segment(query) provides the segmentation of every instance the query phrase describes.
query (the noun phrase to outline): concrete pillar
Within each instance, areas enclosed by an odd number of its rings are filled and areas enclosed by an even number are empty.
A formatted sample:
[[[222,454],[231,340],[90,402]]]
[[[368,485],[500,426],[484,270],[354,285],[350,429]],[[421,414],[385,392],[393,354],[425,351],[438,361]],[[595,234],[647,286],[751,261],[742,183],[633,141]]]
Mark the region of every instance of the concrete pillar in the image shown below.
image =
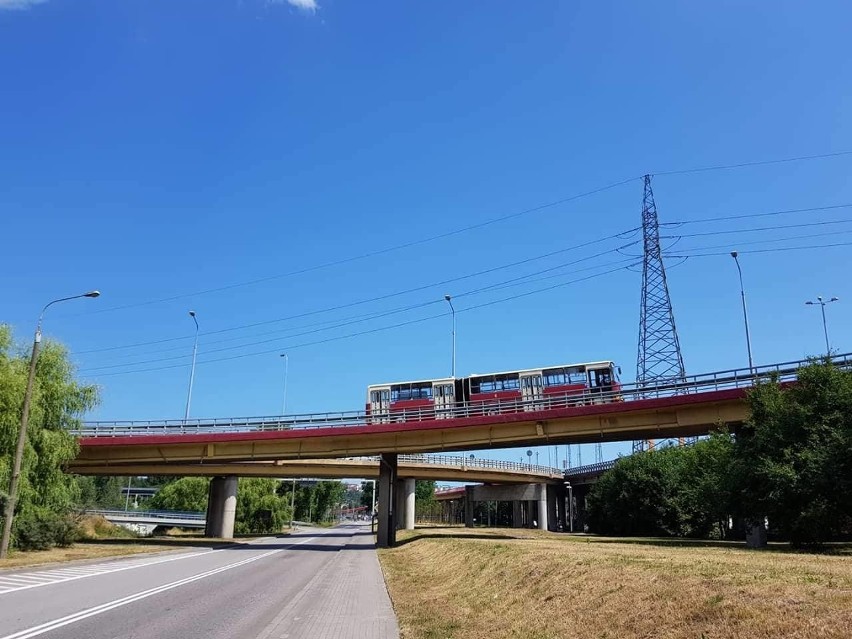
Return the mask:
[[[395,546],[396,532],[396,516],[394,500],[394,496],[397,472],[397,454],[381,454],[380,459],[380,472],[378,486],[378,520],[377,543],[378,547],[385,548]]]
[[[229,539],[233,538],[234,531],[237,497],[237,488],[238,482],[237,477],[230,476],[228,477],[214,477],[210,483],[208,495],[208,502],[205,531],[205,536],[218,538]]]
[[[539,498],[538,501],[538,528],[541,530],[548,530],[548,509],[547,488],[547,484],[540,484]]]
[[[513,512],[512,524],[514,528],[519,528],[523,527],[523,502],[516,500],[512,502]]]
[[[557,508],[556,487],[552,485],[545,485],[544,488],[546,495],[548,511],[548,527],[547,529],[555,532],[557,530],[558,518]]]
[[[464,505],[465,513],[465,526],[470,528],[474,526],[474,486],[465,486],[465,501]]]
[[[404,501],[405,503],[404,514],[405,530],[414,530],[415,526],[415,479],[411,478],[407,478],[404,482]]]

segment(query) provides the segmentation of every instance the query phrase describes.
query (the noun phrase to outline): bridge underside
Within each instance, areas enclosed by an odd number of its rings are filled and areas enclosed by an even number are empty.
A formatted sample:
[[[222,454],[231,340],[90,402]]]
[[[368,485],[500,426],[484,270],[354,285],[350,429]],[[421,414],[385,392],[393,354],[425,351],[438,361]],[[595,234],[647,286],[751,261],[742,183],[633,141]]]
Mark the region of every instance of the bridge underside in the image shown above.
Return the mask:
[[[209,464],[235,462],[297,460],[377,455],[384,453],[424,453],[477,449],[695,436],[705,434],[716,426],[740,424],[748,415],[742,388],[704,393],[593,406],[571,407],[546,411],[403,423],[359,425],[310,429],[169,435],[148,435],[83,438],[79,455],[73,464],[74,472],[87,473],[86,468],[96,469],[116,465],[167,464]]]

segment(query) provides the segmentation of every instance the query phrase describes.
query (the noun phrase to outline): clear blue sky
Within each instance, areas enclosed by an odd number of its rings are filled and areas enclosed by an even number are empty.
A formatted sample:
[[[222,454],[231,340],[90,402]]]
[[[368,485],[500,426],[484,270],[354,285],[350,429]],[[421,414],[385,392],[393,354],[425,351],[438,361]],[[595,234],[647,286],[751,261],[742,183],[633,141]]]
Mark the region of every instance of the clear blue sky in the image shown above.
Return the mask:
[[[606,237],[640,224],[641,181],[452,236],[359,260],[209,293],[203,291],[278,276],[412,242],[504,216],[647,173],[852,150],[852,45],[848,36],[852,10],[847,2],[714,3],[435,3],[301,1],[143,2],[0,0],[0,149],[0,208],[4,223],[1,321],[12,323],[22,344],[28,341],[41,306],[50,299],[98,287],[104,295],[50,309],[44,332],[69,345],[83,377],[102,386],[103,403],[91,418],[167,418],[183,416],[193,326],[187,310],[196,309],[202,330],[192,414],[199,417],[279,413],[283,368],[278,352],[290,353],[288,412],[358,409],[371,382],[445,376],[450,370],[450,315],[395,329],[308,346],[301,344],[445,313],[444,293],[457,294],[459,374],[601,359],[617,360],[630,380],[635,370],[641,274],[625,270],[479,309],[472,306],[603,272],[625,257],[614,252],[543,274],[557,277],[463,297],[462,293],[600,253],[636,239],[636,235],[486,274],[346,309],[216,334],[223,329],[270,321],[435,283]],[[850,246],[764,253],[747,250],[852,242],[852,207],[668,228],[668,235],[835,221],[832,225],[666,240],[673,255],[708,246],[742,250],[756,361],[762,363],[799,358],[824,349],[819,311],[802,303],[819,294],[842,298],[828,310],[834,347],[851,351]],[[825,159],[656,177],[653,184],[662,222],[852,203],[852,155]],[[735,268],[730,256],[670,259],[669,281],[687,372],[696,373],[747,364]],[[432,305],[307,335],[293,335],[428,301]],[[173,338],[184,339],[120,350],[86,351]],[[205,360],[270,351],[217,363]],[[494,455],[518,460],[517,451]],[[625,448],[611,444],[607,457]]]

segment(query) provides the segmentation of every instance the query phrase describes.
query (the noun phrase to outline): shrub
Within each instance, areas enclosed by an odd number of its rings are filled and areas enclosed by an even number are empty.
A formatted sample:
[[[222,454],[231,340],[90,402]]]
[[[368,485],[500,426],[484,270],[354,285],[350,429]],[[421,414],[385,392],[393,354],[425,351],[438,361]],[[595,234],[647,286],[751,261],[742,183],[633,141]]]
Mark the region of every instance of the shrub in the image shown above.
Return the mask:
[[[46,550],[54,546],[67,547],[73,544],[79,537],[79,530],[72,518],[66,515],[58,515],[51,513],[22,514],[15,522],[14,546],[19,550],[28,551]]]

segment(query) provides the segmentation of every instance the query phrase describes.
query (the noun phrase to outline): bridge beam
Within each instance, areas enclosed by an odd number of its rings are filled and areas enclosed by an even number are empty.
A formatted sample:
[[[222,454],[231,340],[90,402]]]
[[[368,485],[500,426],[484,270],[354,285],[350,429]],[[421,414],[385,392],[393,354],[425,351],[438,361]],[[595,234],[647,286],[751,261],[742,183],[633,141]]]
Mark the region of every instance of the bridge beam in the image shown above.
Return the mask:
[[[238,478],[233,476],[214,477],[211,481],[209,486],[205,536],[232,540],[234,532],[237,496]]]
[[[396,537],[396,525],[395,492],[397,480],[397,466],[398,456],[394,453],[380,454],[380,467],[378,487],[378,518],[377,545],[381,548],[387,548],[395,545]]]

